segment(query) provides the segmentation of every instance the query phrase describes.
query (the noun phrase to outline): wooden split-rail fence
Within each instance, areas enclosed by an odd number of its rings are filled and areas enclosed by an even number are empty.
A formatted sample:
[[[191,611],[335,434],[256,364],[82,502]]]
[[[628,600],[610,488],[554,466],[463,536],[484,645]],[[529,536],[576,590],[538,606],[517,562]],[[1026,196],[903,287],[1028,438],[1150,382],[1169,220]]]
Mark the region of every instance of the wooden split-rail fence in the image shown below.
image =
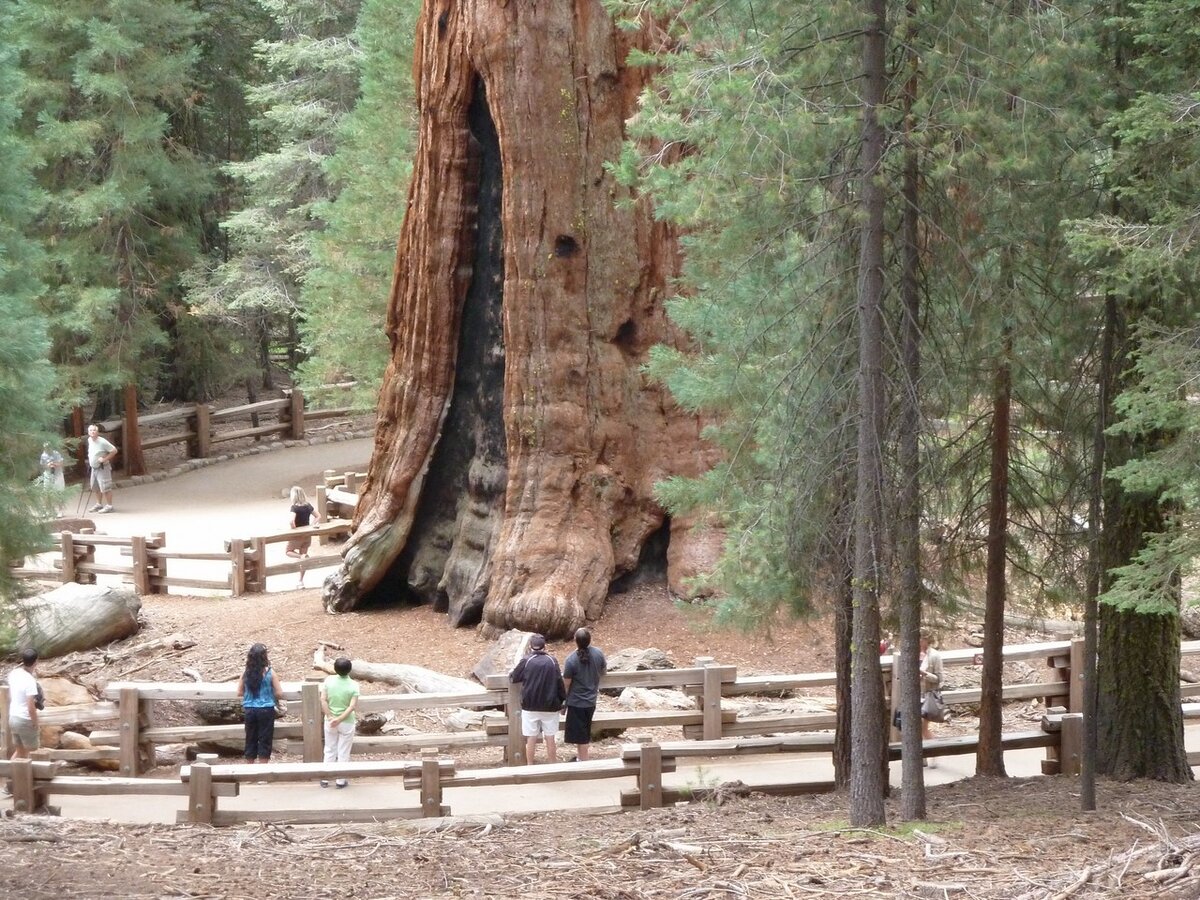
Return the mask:
[[[191,459],[204,459],[212,456],[215,447],[234,440],[272,438],[286,440],[305,439],[310,422],[345,417],[356,412],[351,406],[315,408],[308,404],[304,392],[297,388],[282,390],[280,397],[236,406],[217,409],[208,404],[199,404],[139,417],[136,391],[126,391],[124,416],[97,422],[103,436],[119,450],[113,466],[131,476],[145,475],[144,451],[179,444],[185,445],[186,456]],[[82,409],[76,407],[68,418],[66,438],[75,440],[75,474],[86,478],[86,424]],[[149,427],[166,432],[143,438],[142,430]],[[330,390],[347,391],[353,384],[330,386]]]
[[[177,817],[180,822],[234,824],[251,820],[310,823],[444,815],[450,812],[442,794],[446,789],[632,777],[636,787],[620,790],[620,806],[654,807],[702,795],[704,790],[665,787],[661,775],[674,771],[680,760],[771,753],[833,754],[833,711],[738,718],[720,705],[721,698],[833,687],[834,673],[738,677],[736,669],[705,658],[686,669],[610,673],[602,680],[602,689],[670,687],[693,695],[694,710],[597,711],[593,731],[680,727],[684,740],[662,741],[640,738],[611,759],[526,766],[519,726],[519,686],[510,685],[504,675],[490,676],[478,691],[450,694],[363,694],[358,705],[361,712],[472,707],[485,710],[483,729],[465,732],[355,735],[353,754],[400,755],[400,760],[321,763],[322,726],[318,682],[284,682],[284,696],[300,705],[276,724],[276,741],[303,761],[263,765],[221,764],[213,757],[201,758],[174,778],[138,778],[153,761],[155,743],[241,742],[242,725],[158,727],[153,723],[154,704],[166,701],[236,700],[234,684],[112,683],[99,703],[45,710],[43,724],[117,723],[115,729],[91,731],[92,750],[40,750],[33,761],[0,762],[0,774],[12,780],[14,809],[37,809],[57,794],[163,794],[189,798]],[[1040,660],[1054,672],[1051,680],[1004,686],[1004,700],[1042,699],[1045,710],[1038,728],[1004,734],[1004,749],[1044,748],[1043,774],[1078,775],[1083,719],[1076,704],[1081,640],[1005,647],[1005,661]],[[335,778],[403,779],[404,788],[420,792],[415,806],[392,809],[220,810],[220,798],[238,796],[241,784],[304,782]],[[491,768],[459,769],[449,754],[462,748],[496,745],[504,764]],[[927,757],[974,754],[978,735],[962,735],[925,741],[922,753]],[[120,775],[100,777],[62,774],[68,763],[99,759],[116,760]],[[789,782],[755,785],[756,792],[792,794],[832,790],[831,782]],[[948,706],[979,703],[978,689],[944,690]],[[976,664],[977,650],[944,651],[946,668]],[[1200,703],[1184,702],[1184,717],[1200,719]],[[1181,647],[1183,657],[1200,656],[1200,640]],[[1200,684],[1182,686],[1184,700],[1200,696]],[[10,743],[6,722],[0,721],[0,737],[7,757]],[[883,657],[880,670],[890,685],[891,657]],[[900,758],[900,743],[890,744],[891,757]],[[1191,752],[1188,761],[1200,766],[1200,752]],[[7,703],[7,688],[0,688],[0,704]]]
[[[171,588],[228,592],[235,596],[267,591],[267,577],[314,570],[339,564],[338,556],[313,556],[303,563],[295,558],[268,564],[267,546],[284,543],[298,536],[294,529],[264,535],[227,539],[222,550],[203,551],[171,549],[163,532],[127,537],[66,531],[51,535],[52,547],[43,557],[43,567],[24,565],[12,569],[14,577],[49,583],[96,583],[98,575],[117,576],[140,595],[169,593]],[[316,486],[316,506],[321,522],[306,531],[324,545],[346,537],[352,529],[348,518],[353,514],[357,489],[365,474],[325,472],[324,483]],[[191,570],[201,567],[216,573],[211,577],[195,577],[171,572],[182,562]],[[97,558],[98,548],[117,548],[104,558]]]

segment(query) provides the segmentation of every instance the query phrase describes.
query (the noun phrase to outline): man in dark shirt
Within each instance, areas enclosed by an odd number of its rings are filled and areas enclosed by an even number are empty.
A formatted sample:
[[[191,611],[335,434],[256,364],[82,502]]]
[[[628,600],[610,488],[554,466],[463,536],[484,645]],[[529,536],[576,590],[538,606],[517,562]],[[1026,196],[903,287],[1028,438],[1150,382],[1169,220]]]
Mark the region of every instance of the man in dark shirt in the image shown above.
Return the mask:
[[[547,761],[553,763],[557,761],[556,741],[560,711],[565,698],[565,688],[558,662],[554,657],[546,652],[546,640],[541,634],[533,634],[529,641],[530,654],[521,659],[510,675],[511,682],[522,684],[522,733],[526,740],[526,764],[533,764],[538,738],[545,738]]]
[[[597,703],[599,683],[607,670],[606,658],[599,648],[591,646],[592,633],[586,628],[579,628],[575,634],[577,649],[568,656],[564,664],[563,677],[567,688],[565,742],[577,745],[577,759],[584,762],[590,758],[591,727]]]

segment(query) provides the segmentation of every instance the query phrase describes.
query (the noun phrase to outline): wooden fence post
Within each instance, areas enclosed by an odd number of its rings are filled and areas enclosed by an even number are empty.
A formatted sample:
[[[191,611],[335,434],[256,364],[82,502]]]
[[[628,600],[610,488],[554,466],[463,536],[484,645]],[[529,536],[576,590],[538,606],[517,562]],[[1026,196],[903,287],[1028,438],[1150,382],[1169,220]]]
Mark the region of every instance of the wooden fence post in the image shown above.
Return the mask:
[[[188,443],[189,457],[194,458],[205,458],[209,455],[211,442],[210,407],[205,404],[197,404],[189,421],[192,433],[189,437]]]
[[[267,546],[266,541],[261,537],[252,538],[253,556],[249,570],[253,575],[246,580],[248,581],[246,589],[248,593],[261,592],[266,592]]]
[[[289,413],[290,437],[295,440],[302,439],[305,434],[304,411],[304,394],[299,388],[293,388],[290,396]]]
[[[704,740],[716,740],[722,738],[722,725],[721,706],[722,686],[720,669],[713,663],[708,663],[704,668],[703,695],[703,725],[702,732]]]
[[[303,762],[321,762],[323,758],[323,715],[320,699],[320,685],[314,682],[302,684],[301,691],[301,710],[303,753]]]
[[[124,387],[122,441],[121,452],[117,459],[118,464],[129,476],[138,476],[146,474],[138,420],[138,401],[136,384],[130,383]]]
[[[357,494],[358,492],[357,481],[357,473],[352,471],[344,474],[343,488],[344,487],[345,492]]]
[[[1084,657],[1084,638],[1075,638],[1071,640],[1070,657],[1068,709],[1073,712],[1081,712],[1083,708],[1083,694],[1084,688],[1083,681],[1085,672]]]
[[[81,407],[75,406],[72,410],[69,417],[69,427],[68,438],[81,439],[85,433],[85,424],[83,411]],[[87,446],[85,440],[78,440],[75,450],[75,461],[73,469],[75,475],[81,478],[87,477]]]
[[[190,772],[188,822],[195,824],[212,824],[215,802],[212,791],[212,775],[211,768],[208,764],[197,760],[191,765]]]
[[[147,550],[147,539],[143,536],[131,536],[132,580],[135,593],[141,596],[151,594],[150,577],[150,559]]]
[[[32,760],[25,758],[12,760],[12,772],[11,779],[12,785],[13,811],[31,813],[36,809],[36,802],[32,764]]]
[[[328,507],[327,488],[324,483],[316,485],[316,512],[318,516],[318,522],[325,523],[329,522]],[[327,545],[330,541],[330,536],[323,533],[318,536],[318,545]]]
[[[167,574],[166,569],[166,562],[157,556],[154,551],[166,549],[166,533],[161,531],[150,532],[147,539],[148,557],[148,573],[150,577],[149,594],[167,594],[168,590],[165,584],[155,584],[153,579],[157,577],[165,578]]]
[[[60,533],[62,557],[62,574],[60,579],[62,583],[69,583],[74,581],[76,576],[75,563],[74,537],[71,532],[65,531]]]
[[[85,541],[80,544],[80,549],[75,557],[75,570],[74,581],[83,584],[97,584],[97,577],[94,572],[80,571],[80,564],[90,565],[94,564],[96,551],[95,545]]]
[[[646,743],[640,747],[639,782],[640,809],[658,808],[663,806],[662,768],[662,753],[661,746],[656,743]]]
[[[230,562],[231,566],[230,579],[231,592],[233,596],[239,596],[246,593],[247,568],[245,540],[241,538],[234,538],[229,541]]]
[[[703,668],[709,665],[715,664],[715,658],[710,656],[696,656],[693,661],[693,666],[697,668]],[[703,686],[695,698],[695,704],[697,709],[703,711],[704,707],[704,701]]]
[[[508,765],[523,765],[530,761],[526,759],[525,742],[521,725],[521,707],[522,687],[521,683],[510,683],[508,689],[505,709],[508,727],[506,754]]]
[[[421,808],[423,817],[437,817],[441,815],[442,797],[442,790],[440,770],[440,764],[437,748],[422,749],[421,770]]]
[[[139,696],[137,688],[122,688],[119,693],[119,764],[121,774],[126,777],[137,777],[139,773]]]

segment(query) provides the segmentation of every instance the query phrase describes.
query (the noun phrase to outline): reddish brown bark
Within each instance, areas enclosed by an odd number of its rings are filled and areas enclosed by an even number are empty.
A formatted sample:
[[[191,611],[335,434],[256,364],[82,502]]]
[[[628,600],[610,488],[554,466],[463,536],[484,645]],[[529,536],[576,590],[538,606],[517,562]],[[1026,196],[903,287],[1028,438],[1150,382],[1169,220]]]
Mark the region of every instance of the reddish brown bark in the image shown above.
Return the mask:
[[[457,625],[482,620],[488,632],[518,626],[560,635],[599,615],[613,579],[637,567],[642,549],[667,520],[652,495],[654,483],[673,474],[694,474],[709,463],[696,418],[683,413],[639,371],[652,344],[678,342],[661,305],[680,266],[676,236],[642,203],[618,206],[629,195],[604,168],[620,154],[626,120],[651,72],[623,65],[630,47],[653,41],[651,31],[618,31],[597,0],[568,3],[427,0],[418,27],[415,67],[420,136],[387,323],[394,350],[380,399],[375,451],[343,567],[326,585],[327,608],[351,609],[365,598],[410,596],[444,605]],[[672,521],[665,564],[676,589],[710,558],[711,535]]]

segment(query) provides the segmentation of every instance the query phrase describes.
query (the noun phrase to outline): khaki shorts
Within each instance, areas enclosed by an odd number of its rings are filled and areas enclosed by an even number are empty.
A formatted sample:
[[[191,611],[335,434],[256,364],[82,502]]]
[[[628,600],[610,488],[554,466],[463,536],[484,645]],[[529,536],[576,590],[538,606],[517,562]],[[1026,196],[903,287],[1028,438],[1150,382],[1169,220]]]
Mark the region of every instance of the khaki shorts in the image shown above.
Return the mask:
[[[15,744],[28,751],[40,749],[40,731],[38,727],[34,726],[31,720],[22,718],[10,717],[9,721],[10,733]]]
[[[544,736],[552,739],[557,735],[559,720],[559,712],[549,712],[522,710],[521,716],[522,722],[522,733],[525,738]]]
[[[97,467],[92,469],[91,483],[93,488],[100,492],[107,492],[112,490],[113,484],[112,468],[110,463],[104,463]]]

